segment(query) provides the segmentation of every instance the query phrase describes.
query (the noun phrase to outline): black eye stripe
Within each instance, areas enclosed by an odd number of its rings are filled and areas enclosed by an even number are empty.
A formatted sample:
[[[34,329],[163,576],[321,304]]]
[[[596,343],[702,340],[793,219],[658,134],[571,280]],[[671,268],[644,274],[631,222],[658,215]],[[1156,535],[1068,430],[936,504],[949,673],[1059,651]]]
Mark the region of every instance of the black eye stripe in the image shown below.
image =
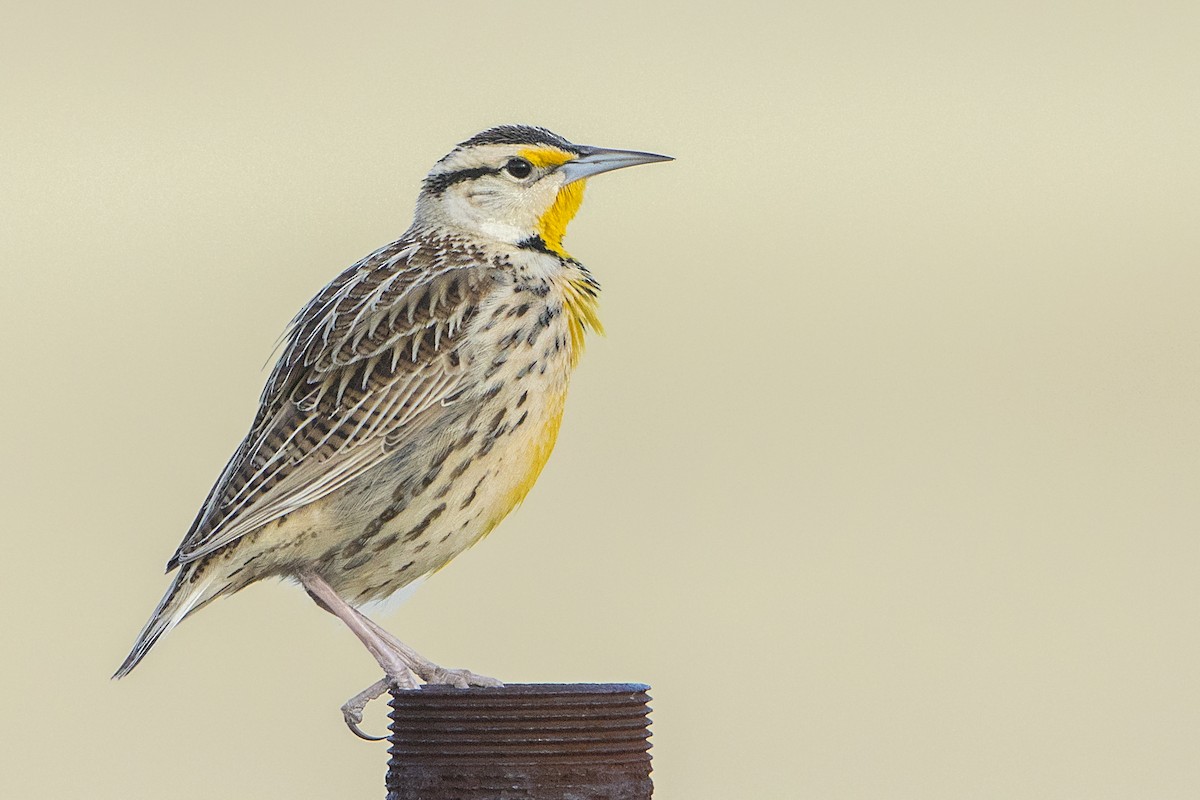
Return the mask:
[[[528,177],[533,172],[533,166],[528,160],[517,157],[508,160],[502,168],[479,167],[467,168],[451,172],[442,173],[427,177],[424,182],[425,190],[436,195],[443,193],[449,186],[463,181],[477,179],[487,175],[507,172],[514,177],[521,179]]]
[[[459,182],[476,179],[491,174],[499,174],[500,169],[485,167],[475,167],[429,176],[424,182],[426,190],[434,194],[441,194],[450,186]]]

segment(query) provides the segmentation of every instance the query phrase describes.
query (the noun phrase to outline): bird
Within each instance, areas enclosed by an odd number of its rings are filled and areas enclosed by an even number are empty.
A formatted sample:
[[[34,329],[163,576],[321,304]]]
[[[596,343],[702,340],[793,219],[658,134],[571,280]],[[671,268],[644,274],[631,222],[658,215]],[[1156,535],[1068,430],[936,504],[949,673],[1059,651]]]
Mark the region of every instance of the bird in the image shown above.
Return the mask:
[[[588,178],[620,168],[674,159],[653,153],[577,145],[541,126],[495,126],[461,142],[433,166],[421,185],[411,226],[402,236],[342,271],[295,315],[281,339],[281,353],[266,382],[250,429],[223,469],[167,566],[169,587],[113,677],[127,676],[166,633],[208,603],[269,577],[296,581],[321,608],[341,619],[382,667],[385,677],[347,702],[341,712],[357,735],[365,705],[392,687],[415,688],[421,681],[462,687],[502,685],[496,680],[464,669],[445,669],[414,651],[359,609],[410,589],[486,536],[530,491],[555,446],[569,383],[590,332],[603,332],[598,315],[599,282],[562,244],[566,228],[581,206]]]

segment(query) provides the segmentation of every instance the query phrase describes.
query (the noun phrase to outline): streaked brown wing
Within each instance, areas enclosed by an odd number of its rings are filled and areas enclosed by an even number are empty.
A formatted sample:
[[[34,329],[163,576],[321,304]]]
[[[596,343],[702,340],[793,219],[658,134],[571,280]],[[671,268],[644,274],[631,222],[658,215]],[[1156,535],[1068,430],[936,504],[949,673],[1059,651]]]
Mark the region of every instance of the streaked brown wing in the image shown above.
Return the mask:
[[[254,424],[209,495],[167,569],[203,557],[267,523],[331,493],[380,463],[418,418],[436,412],[446,398],[460,390],[464,372],[460,351],[462,331],[476,312],[493,279],[478,253],[465,250],[448,240],[424,243],[405,238],[372,254],[337,277],[300,312],[289,327],[286,346],[265,387]]]

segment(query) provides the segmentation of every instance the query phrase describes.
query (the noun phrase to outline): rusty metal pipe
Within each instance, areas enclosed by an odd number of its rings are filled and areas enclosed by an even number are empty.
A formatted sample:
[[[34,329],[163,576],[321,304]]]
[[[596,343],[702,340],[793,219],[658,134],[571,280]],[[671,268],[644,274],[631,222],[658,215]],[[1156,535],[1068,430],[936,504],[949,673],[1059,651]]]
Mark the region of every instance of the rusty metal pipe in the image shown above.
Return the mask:
[[[494,688],[458,689],[446,686],[428,686],[412,690],[393,690],[391,696],[389,761],[386,782],[388,800],[646,800],[651,797],[648,686],[640,684],[520,684]]]

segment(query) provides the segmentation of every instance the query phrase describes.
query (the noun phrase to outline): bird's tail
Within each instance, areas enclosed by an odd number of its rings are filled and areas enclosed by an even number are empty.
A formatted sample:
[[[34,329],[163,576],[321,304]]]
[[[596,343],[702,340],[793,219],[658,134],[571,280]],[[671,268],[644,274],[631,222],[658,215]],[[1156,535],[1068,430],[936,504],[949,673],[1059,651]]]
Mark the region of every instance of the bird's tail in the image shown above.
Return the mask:
[[[215,598],[220,590],[210,590],[213,580],[211,575],[207,577],[197,575],[199,564],[184,565],[175,575],[173,581],[135,642],[129,654],[114,674],[114,679],[123,677],[132,671],[159,639],[191,613]]]

